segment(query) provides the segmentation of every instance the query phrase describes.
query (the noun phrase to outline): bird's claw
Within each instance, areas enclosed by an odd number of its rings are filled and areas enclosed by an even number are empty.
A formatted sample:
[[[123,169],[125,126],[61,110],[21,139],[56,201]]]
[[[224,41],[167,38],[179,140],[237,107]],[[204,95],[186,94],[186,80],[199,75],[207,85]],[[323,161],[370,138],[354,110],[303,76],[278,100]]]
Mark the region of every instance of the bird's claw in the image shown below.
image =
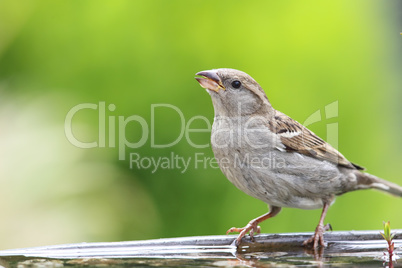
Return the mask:
[[[320,225],[318,225],[314,233],[311,238],[308,239],[303,242],[303,246],[312,246],[313,248],[317,248],[319,244],[321,247],[325,247],[324,236],[324,232],[330,230],[332,231],[332,226],[329,224],[324,225],[326,226]]]
[[[252,242],[254,239],[254,233],[260,234],[261,230],[260,226],[258,226],[258,222],[253,220],[246,225],[246,226],[242,228],[238,228],[234,227],[230,228],[226,233],[227,235],[234,232],[238,232],[240,233],[236,239],[235,242],[236,245],[239,245],[243,237],[249,232],[250,238]]]

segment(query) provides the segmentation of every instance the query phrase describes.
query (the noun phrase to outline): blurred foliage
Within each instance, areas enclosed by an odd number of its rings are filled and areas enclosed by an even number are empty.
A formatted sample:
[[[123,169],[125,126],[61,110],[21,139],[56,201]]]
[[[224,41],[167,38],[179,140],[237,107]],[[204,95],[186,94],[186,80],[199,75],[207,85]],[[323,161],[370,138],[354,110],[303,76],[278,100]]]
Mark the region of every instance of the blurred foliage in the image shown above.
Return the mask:
[[[400,165],[402,159],[401,80],[401,1],[396,1],[267,1],[206,1],[194,3],[190,1],[84,0],[40,1],[0,0],[0,179],[2,214],[0,226],[1,248],[8,248],[71,242],[128,240],[197,235],[222,234],[232,226],[242,227],[251,219],[266,212],[266,205],[242,193],[229,183],[219,169],[208,166],[195,168],[195,154],[213,158],[211,147],[195,148],[184,135],[178,143],[167,148],[152,148],[150,136],[153,132],[156,144],[165,144],[175,141],[181,133],[182,119],[187,123],[195,116],[202,116],[213,122],[213,110],[210,98],[193,78],[196,72],[207,69],[227,67],[243,70],[253,76],[264,88],[274,107],[302,122],[318,110],[325,118],[325,105],[338,101],[339,112],[336,118],[320,121],[308,126],[325,139],[327,123],[339,123],[338,148],[348,159],[368,168],[369,172],[402,185]],[[326,218],[336,230],[375,229],[384,218],[391,220],[395,228],[402,228],[401,200],[373,191],[362,191],[339,197]],[[262,224],[262,232],[286,232],[313,231],[321,212],[284,209],[279,216]],[[169,157],[173,154],[191,160],[189,169],[170,168],[160,169],[153,173],[151,168],[130,168],[129,153],[136,153],[142,157]],[[64,133],[65,118],[71,108],[84,103],[96,104],[98,109],[82,109],[73,117],[72,132],[81,142],[99,141],[99,132],[106,134],[104,148],[81,149],[71,144]],[[144,128],[137,122],[129,122],[124,133],[120,123],[131,116],[139,116],[145,120],[149,134],[143,147],[125,150],[126,160],[119,160],[119,143],[123,135],[133,144],[141,139]],[[209,143],[210,133],[189,133],[190,141],[200,145]],[[99,105],[105,102],[105,132],[100,128]],[[208,128],[206,120],[198,119],[189,124],[190,128]],[[177,107],[183,115],[168,107],[151,107],[155,104],[167,104]]]

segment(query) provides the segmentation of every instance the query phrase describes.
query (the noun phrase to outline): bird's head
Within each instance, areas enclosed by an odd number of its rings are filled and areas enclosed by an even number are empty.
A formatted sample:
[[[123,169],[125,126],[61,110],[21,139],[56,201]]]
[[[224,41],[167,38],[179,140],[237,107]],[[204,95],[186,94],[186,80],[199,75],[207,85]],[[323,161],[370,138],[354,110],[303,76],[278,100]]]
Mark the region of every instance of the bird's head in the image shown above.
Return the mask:
[[[216,115],[229,116],[239,116],[263,113],[269,112],[272,108],[267,98],[265,93],[258,83],[249,75],[239,70],[222,68],[198,72],[196,79],[204,89],[206,88],[212,99]]]

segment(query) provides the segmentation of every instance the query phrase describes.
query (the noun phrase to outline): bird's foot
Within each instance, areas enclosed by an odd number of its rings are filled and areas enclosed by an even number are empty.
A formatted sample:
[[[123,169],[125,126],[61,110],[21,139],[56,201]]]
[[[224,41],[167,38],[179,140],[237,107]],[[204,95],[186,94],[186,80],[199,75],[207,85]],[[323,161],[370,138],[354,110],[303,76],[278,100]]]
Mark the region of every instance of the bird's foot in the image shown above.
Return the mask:
[[[235,232],[239,232],[240,233],[236,239],[235,242],[235,243],[237,247],[240,243],[243,237],[249,232],[250,238],[253,242],[254,237],[254,233],[260,233],[261,231],[259,225],[258,227],[258,223],[259,223],[257,219],[253,219],[255,220],[251,220],[246,226],[242,228],[238,228],[234,227],[231,228],[225,233],[228,234]]]
[[[303,242],[303,246],[307,246],[315,248],[314,249],[318,247],[318,245],[325,247],[324,236],[323,236],[325,231],[331,230],[332,232],[332,228],[330,224],[326,224],[325,226],[321,224],[319,224],[316,228],[314,235],[310,238],[306,240]]]

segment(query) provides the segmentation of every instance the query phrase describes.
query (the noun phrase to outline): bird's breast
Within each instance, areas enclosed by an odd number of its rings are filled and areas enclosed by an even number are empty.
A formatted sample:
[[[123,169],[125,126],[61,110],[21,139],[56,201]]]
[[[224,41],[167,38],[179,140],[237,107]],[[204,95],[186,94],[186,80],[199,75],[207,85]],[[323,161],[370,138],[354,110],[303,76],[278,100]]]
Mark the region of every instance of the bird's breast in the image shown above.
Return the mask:
[[[269,130],[258,124],[250,124],[245,128],[245,122],[240,119],[224,119],[214,120],[211,138],[212,147],[214,154],[223,173],[236,187],[244,192],[269,204],[282,207],[291,207],[309,209],[321,208],[324,199],[331,199],[341,188],[340,174],[338,168],[333,164],[296,153],[289,153],[278,149],[278,142]]]

